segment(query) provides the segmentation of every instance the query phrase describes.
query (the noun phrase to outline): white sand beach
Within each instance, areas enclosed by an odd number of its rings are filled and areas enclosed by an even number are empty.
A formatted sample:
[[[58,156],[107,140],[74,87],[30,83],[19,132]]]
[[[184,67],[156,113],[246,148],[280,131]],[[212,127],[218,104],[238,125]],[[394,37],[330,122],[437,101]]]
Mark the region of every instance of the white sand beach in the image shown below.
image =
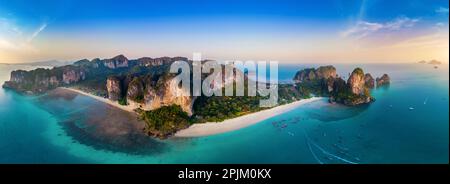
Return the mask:
[[[323,99],[322,97],[313,97],[313,98],[297,101],[292,103],[279,106],[269,109],[242,116],[231,119],[226,120],[222,122],[211,122],[199,124],[195,124],[186,129],[178,131],[175,135],[177,137],[197,137],[218,134],[240,129],[257,123],[275,116],[289,111],[307,103]]]
[[[125,105],[120,105],[118,102],[109,100],[109,99],[101,97],[91,94],[88,93],[77,89],[64,87],[59,87],[62,89],[68,90],[74,92],[87,96],[88,96],[95,99],[96,100],[106,103],[112,106],[116,107],[125,111],[131,112],[135,113],[134,109],[137,109],[138,107],[130,105],[124,106]]]

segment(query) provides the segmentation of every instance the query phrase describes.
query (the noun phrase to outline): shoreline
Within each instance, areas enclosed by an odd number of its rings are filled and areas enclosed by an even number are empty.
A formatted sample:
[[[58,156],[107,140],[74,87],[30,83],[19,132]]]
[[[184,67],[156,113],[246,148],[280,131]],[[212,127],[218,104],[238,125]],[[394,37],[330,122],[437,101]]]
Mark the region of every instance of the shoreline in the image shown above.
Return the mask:
[[[112,106],[123,110],[128,112],[137,113],[133,110],[136,109],[136,108],[131,105],[126,105],[128,106],[121,105],[117,102],[109,100],[109,99],[97,96],[80,90],[72,88],[64,87],[60,87],[58,88],[70,91],[83,95],[90,97],[101,102],[103,102]]]
[[[225,120],[221,122],[212,122],[200,123],[194,124],[187,128],[176,132],[173,137],[185,138],[192,137],[199,137],[212,135],[224,133],[244,128],[258,123],[265,120],[281,114],[292,110],[305,104],[323,99],[325,97],[313,97],[308,99],[304,99],[287,104],[282,105],[268,109],[237,117],[235,118]],[[133,110],[136,109],[134,106],[130,105],[124,106],[117,103],[106,98],[100,97],[80,90],[71,88],[63,87],[59,87],[59,88],[73,92],[90,97],[101,102],[105,103],[128,112],[137,113]]]
[[[219,134],[236,130],[244,128],[253,125],[270,118],[292,110],[305,104],[323,99],[325,97],[311,97],[313,98],[305,99],[301,100],[287,104],[278,106],[273,108],[260,111],[238,117],[230,119],[225,120],[221,122],[211,122],[195,124],[191,125],[189,128],[181,130],[175,133],[174,137],[199,137],[211,135]]]

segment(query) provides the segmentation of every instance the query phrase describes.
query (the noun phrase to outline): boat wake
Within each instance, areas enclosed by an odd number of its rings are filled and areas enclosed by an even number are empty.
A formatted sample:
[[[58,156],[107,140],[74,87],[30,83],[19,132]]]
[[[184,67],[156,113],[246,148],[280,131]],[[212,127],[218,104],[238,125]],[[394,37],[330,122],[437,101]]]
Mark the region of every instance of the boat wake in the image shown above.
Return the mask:
[[[359,164],[356,162],[354,162],[344,158],[340,157],[329,152],[320,146],[310,139],[308,135],[305,130],[303,130],[305,137],[306,142],[307,140],[307,144],[309,148],[309,149],[313,156],[320,164],[324,164],[317,156],[315,152],[313,151],[312,146],[316,147],[319,150],[324,154],[332,158],[334,158],[343,162],[350,164]]]

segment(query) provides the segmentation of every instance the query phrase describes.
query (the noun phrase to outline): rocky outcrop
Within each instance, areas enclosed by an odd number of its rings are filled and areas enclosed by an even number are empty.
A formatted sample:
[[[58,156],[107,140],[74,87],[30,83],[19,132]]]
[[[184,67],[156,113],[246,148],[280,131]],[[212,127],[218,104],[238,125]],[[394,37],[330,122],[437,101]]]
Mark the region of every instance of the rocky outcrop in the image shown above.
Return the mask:
[[[313,68],[306,68],[308,69],[304,69],[297,72],[293,79],[295,83],[299,83],[307,81],[315,80],[316,78],[315,69]]]
[[[371,74],[367,73],[367,75],[366,73],[364,77],[365,85],[366,87],[371,89],[375,87],[375,81],[373,77],[372,78]]]
[[[427,63],[433,65],[439,65],[443,63],[441,62],[436,60],[432,60]]]
[[[347,81],[347,83],[352,93],[356,95],[359,95],[364,93],[365,85],[365,76],[363,70],[360,68],[356,68],[351,74]]]
[[[10,80],[4,83],[3,87],[13,89],[19,92],[36,93],[42,93],[60,86],[75,83],[84,80],[86,77],[84,70],[82,68],[70,65],[71,66],[56,67],[52,69],[46,69],[40,68],[33,70],[29,71],[19,70],[11,72]]]
[[[307,81],[311,81],[315,80],[322,79],[336,78],[337,76],[335,67],[334,67],[330,65],[328,66],[321,66],[318,68],[317,69],[313,68],[309,68],[301,70],[295,74],[294,79],[293,79],[295,83],[299,83]]]
[[[390,83],[390,78],[387,74],[383,74],[379,79],[377,76],[376,81],[377,87],[380,87],[385,85],[389,85]]]
[[[143,57],[131,62],[135,63],[135,65],[142,66],[150,67],[153,66],[157,66],[166,65],[170,64],[175,61],[188,61],[188,58],[182,57],[175,57],[171,58],[169,57],[153,58],[147,57]]]
[[[192,115],[192,106],[195,98],[190,95],[190,92],[185,89],[179,87],[175,80],[173,80],[173,76],[169,75],[164,75],[159,78],[155,84],[146,84],[146,87],[144,97],[144,107],[143,105],[144,110],[151,110],[159,108],[163,106],[175,105],[179,105],[182,109],[190,115]]]
[[[127,93],[127,101],[131,103],[143,103],[144,101],[144,86],[143,82],[140,77],[134,77],[130,83],[128,84]]]
[[[160,75],[168,70],[168,66],[175,61],[185,61],[189,62],[187,58],[183,57],[164,57],[152,59],[153,58],[143,58],[135,60],[128,60],[123,54],[110,59],[99,59],[97,58],[90,61],[86,59],[79,60],[70,65],[55,67],[51,69],[43,69],[41,68],[29,71],[19,70],[11,72],[11,78],[3,84],[3,88],[10,88],[19,92],[36,93],[42,93],[57,87],[78,84],[83,81],[89,80],[89,85],[82,88],[100,96],[107,96],[108,91],[107,90],[104,83],[108,76],[113,75],[119,76],[125,74],[135,75],[138,74]],[[122,86],[128,86],[128,83],[132,81],[133,78],[127,78],[121,82],[123,82]]]
[[[104,62],[104,66],[111,69],[114,69],[128,67],[129,65],[129,60],[123,55],[119,55],[115,57],[110,59],[106,59],[102,62]]]
[[[85,79],[86,77],[84,71],[79,68],[69,67],[63,71],[62,78],[62,82],[66,84],[70,84],[78,82]]]
[[[315,73],[316,75],[319,79],[323,79],[336,78],[337,74],[336,75],[336,70],[334,66],[329,65],[327,66],[321,66],[318,68],[317,69]]]
[[[186,112],[190,115],[192,115],[192,106],[194,99],[187,90],[181,89],[173,78],[175,77],[170,74],[164,74],[164,75],[157,77],[149,75],[141,76],[114,76],[108,77],[106,86],[108,93],[108,99],[115,101],[119,101],[125,98],[127,103],[121,105],[129,105],[135,108],[139,108],[147,111],[157,109],[164,106],[178,105]]]
[[[116,101],[121,99],[122,97],[122,81],[119,77],[111,76],[112,77],[108,77],[106,84],[107,91],[108,95],[108,98],[113,101]]]
[[[375,100],[371,95],[369,89],[373,82],[373,79],[370,74],[365,74],[361,68],[356,68],[351,74],[346,83],[341,77],[339,77],[334,79],[333,86],[333,90],[331,91],[329,101],[332,103],[338,103],[350,106],[365,104],[372,102]],[[368,83],[365,82],[368,81]]]
[[[26,71],[22,70],[18,70],[16,71],[12,71],[11,73],[10,80],[11,82],[15,82],[20,83],[24,81],[26,73]]]

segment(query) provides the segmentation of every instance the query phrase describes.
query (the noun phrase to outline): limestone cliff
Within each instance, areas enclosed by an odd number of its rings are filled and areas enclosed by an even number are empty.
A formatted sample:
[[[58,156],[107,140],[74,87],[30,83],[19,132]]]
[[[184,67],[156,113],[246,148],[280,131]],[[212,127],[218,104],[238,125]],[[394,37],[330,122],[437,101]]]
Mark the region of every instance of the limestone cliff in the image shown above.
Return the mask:
[[[345,92],[341,94],[338,94],[337,100],[346,105],[350,105],[351,106],[370,103],[370,102],[374,101],[374,99],[371,95],[369,89],[365,83],[366,76],[361,68],[357,68],[355,69],[354,69],[349,78],[347,81],[347,85],[349,89],[349,92]]]
[[[341,78],[337,76],[336,69],[332,66],[322,66],[317,69],[311,68],[299,71],[294,78],[294,80],[298,86],[299,92],[308,94],[302,94],[302,96],[310,96],[310,94],[317,96],[329,96],[329,101],[333,103],[339,103],[350,106],[368,103],[372,102],[374,100],[370,94],[369,88],[374,85],[374,81],[370,74],[365,74],[361,68],[356,68],[348,78],[347,82]]]
[[[313,68],[309,68],[298,71],[294,77],[294,82],[298,83],[306,81],[310,81],[319,79],[323,79],[336,78],[337,76],[335,67],[329,65],[327,66],[321,66],[318,68],[317,69]]]
[[[317,69],[315,73],[318,78],[323,79],[335,78],[337,77],[336,70],[334,66],[329,65],[327,66],[321,66],[318,68]]]
[[[62,78],[62,82],[66,84],[69,84],[77,82],[85,79],[86,77],[85,72],[81,69],[78,67],[68,67],[63,70]]]
[[[347,83],[352,93],[356,95],[360,95],[364,93],[365,85],[365,76],[363,70],[360,68],[356,68],[351,74],[347,81]]]
[[[107,91],[105,84],[108,76],[116,76],[129,74],[132,75],[141,75],[145,74],[154,75],[164,73],[173,61],[185,61],[189,62],[187,58],[183,57],[172,57],[150,58],[146,57],[134,60],[130,60],[123,55],[119,55],[109,59],[101,59],[97,58],[92,60],[83,59],[75,62],[71,65],[61,66],[50,69],[42,69],[42,68],[29,71],[19,70],[11,72],[11,76],[10,81],[5,82],[3,87],[13,89],[20,92],[35,93],[43,93],[54,88],[61,86],[67,86],[78,85],[89,92],[92,92],[101,96],[107,96]],[[133,78],[127,78],[122,85],[127,87]]]
[[[127,94],[126,99],[127,97],[127,102],[132,103],[143,103],[144,101],[144,86],[143,82],[140,77],[134,77],[128,85]]]
[[[390,83],[390,78],[387,74],[383,74],[379,79],[377,76],[376,81],[377,87],[380,87],[385,85],[389,85]]]
[[[112,76],[108,78],[106,86],[109,99],[115,101],[125,99],[127,103],[122,105],[129,105],[135,108],[139,108],[143,110],[152,110],[157,109],[163,106],[178,105],[186,112],[190,115],[192,115],[192,106],[194,98],[190,96],[189,92],[179,87],[175,80],[173,80],[174,76],[170,74],[165,74],[161,76],[152,76],[150,75],[130,77],[132,76]]]
[[[123,55],[119,55],[115,57],[110,59],[107,59],[103,61],[105,66],[111,69],[121,68],[128,67],[129,65],[129,60]]]
[[[195,98],[191,96],[189,91],[180,87],[173,78],[173,75],[164,75],[159,78],[155,84],[146,84],[146,87],[144,95],[144,99],[143,110],[153,110],[159,108],[163,106],[175,105],[179,105],[182,109],[182,110],[186,112],[190,115],[192,115],[192,106]]]
[[[182,57],[175,57],[171,58],[169,57],[153,58],[147,57],[144,57],[140,58],[135,61],[130,61],[137,64],[136,65],[149,67],[154,66],[158,66],[170,64],[175,61],[188,61],[188,58]]]
[[[375,87],[375,81],[373,77],[372,77],[370,73],[366,73],[364,77],[365,85],[366,87],[371,89]]]
[[[116,101],[121,99],[122,97],[122,80],[118,77],[112,76],[107,78],[106,86],[108,94],[108,98],[113,101]]]
[[[36,93],[43,93],[50,89],[53,89],[60,86],[69,84],[81,81],[86,78],[85,72],[81,68],[74,66],[65,66],[63,67],[56,67],[52,69],[46,69],[40,68],[33,70],[29,71],[19,70],[11,72],[10,80],[5,82],[4,87],[13,89],[19,92]]]
[[[315,69],[313,68],[308,68],[299,71],[295,74],[294,79],[293,77],[294,82],[299,83],[307,81],[315,80],[316,78]]]

